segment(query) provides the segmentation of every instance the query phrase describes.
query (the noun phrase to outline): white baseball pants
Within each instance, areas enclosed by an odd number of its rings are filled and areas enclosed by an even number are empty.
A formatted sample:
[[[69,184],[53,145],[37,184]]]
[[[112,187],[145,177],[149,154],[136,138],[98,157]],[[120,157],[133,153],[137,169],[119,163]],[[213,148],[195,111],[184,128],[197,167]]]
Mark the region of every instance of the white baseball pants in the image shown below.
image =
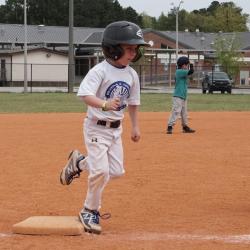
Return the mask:
[[[88,157],[87,162],[89,171],[88,182],[88,188],[84,206],[92,210],[98,210],[101,206],[101,199],[103,190],[105,186],[111,178],[122,176],[125,172],[123,165],[123,147],[121,138],[122,130],[122,125],[118,128],[110,128],[96,124],[96,121],[92,120],[88,118],[85,118],[84,123],[84,136],[85,144],[87,149]]]

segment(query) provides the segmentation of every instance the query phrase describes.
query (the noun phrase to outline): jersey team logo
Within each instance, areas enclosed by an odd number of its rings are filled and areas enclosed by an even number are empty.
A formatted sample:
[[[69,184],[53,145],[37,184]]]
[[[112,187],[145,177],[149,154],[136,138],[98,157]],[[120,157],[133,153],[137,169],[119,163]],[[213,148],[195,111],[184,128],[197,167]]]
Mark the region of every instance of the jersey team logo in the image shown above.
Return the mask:
[[[112,83],[107,90],[105,94],[105,97],[108,99],[118,98],[117,97],[120,99],[120,105],[117,110],[119,111],[127,107],[126,100],[129,98],[130,94],[130,86],[125,82],[121,81],[117,81],[117,82]]]

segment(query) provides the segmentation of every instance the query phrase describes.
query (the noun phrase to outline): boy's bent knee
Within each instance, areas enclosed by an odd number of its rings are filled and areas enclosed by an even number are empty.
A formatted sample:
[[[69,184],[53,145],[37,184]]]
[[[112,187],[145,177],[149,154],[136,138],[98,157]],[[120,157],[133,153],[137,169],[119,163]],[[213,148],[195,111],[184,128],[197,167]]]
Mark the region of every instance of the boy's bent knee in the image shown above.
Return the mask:
[[[90,181],[93,182],[101,182],[99,183],[103,182],[103,183],[108,181],[110,177],[109,174],[109,172],[104,170],[105,171],[100,171],[93,173],[89,176]]]
[[[112,178],[112,179],[120,177],[124,175],[125,173],[124,169],[119,171],[114,171],[110,172],[110,178]]]

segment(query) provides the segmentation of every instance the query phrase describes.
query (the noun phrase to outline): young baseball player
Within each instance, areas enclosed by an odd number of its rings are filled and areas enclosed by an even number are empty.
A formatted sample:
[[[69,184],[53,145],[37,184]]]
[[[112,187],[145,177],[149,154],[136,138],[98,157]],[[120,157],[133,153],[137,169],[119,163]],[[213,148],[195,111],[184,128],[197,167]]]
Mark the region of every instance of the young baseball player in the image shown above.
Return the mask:
[[[173,128],[178,118],[181,117],[182,126],[184,134],[185,133],[193,133],[196,131],[188,127],[187,110],[187,92],[188,76],[194,73],[193,67],[188,58],[189,57],[181,56],[177,61],[177,68],[175,76],[176,81],[175,82],[175,87],[173,95],[173,98],[172,111],[168,121],[167,134],[172,134]],[[189,70],[189,66],[190,64],[190,68]]]
[[[140,140],[140,133],[137,116],[138,106],[140,103],[140,88],[139,79],[136,71],[129,66],[129,62],[134,62],[141,57],[140,46],[148,46],[148,44],[144,41],[142,31],[136,24],[125,21],[120,21],[112,23],[106,27],[103,34],[102,47],[105,56],[105,60],[93,67],[88,73],[81,83],[77,94],[88,106],[86,118],[84,120],[84,136],[88,157],[84,157],[78,150],[73,150],[69,156],[69,160],[63,169],[60,176],[60,180],[63,185],[69,185],[75,177],[79,177],[82,170],[88,170],[89,174],[88,179],[88,188],[86,198],[84,202],[83,209],[79,212],[79,217],[86,231],[97,234],[101,233],[101,228],[98,217],[102,217],[99,212],[101,205],[101,198],[104,189],[109,180],[124,175],[123,156],[123,149],[121,136],[122,132],[122,123],[125,109],[127,106],[132,126],[131,137],[132,141],[137,142]]]

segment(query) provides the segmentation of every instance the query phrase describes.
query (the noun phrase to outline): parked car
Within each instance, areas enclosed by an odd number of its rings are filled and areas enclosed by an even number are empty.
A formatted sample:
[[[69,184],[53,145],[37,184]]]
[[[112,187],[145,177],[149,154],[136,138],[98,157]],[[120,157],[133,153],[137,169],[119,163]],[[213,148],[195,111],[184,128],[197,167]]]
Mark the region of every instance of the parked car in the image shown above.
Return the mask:
[[[209,93],[213,93],[213,91],[221,91],[221,93],[225,93],[225,91],[230,94],[231,94],[232,88],[232,81],[228,75],[227,73],[219,71],[213,71],[215,72],[211,72],[205,73],[204,77],[202,81],[202,93],[204,94],[208,91]]]

